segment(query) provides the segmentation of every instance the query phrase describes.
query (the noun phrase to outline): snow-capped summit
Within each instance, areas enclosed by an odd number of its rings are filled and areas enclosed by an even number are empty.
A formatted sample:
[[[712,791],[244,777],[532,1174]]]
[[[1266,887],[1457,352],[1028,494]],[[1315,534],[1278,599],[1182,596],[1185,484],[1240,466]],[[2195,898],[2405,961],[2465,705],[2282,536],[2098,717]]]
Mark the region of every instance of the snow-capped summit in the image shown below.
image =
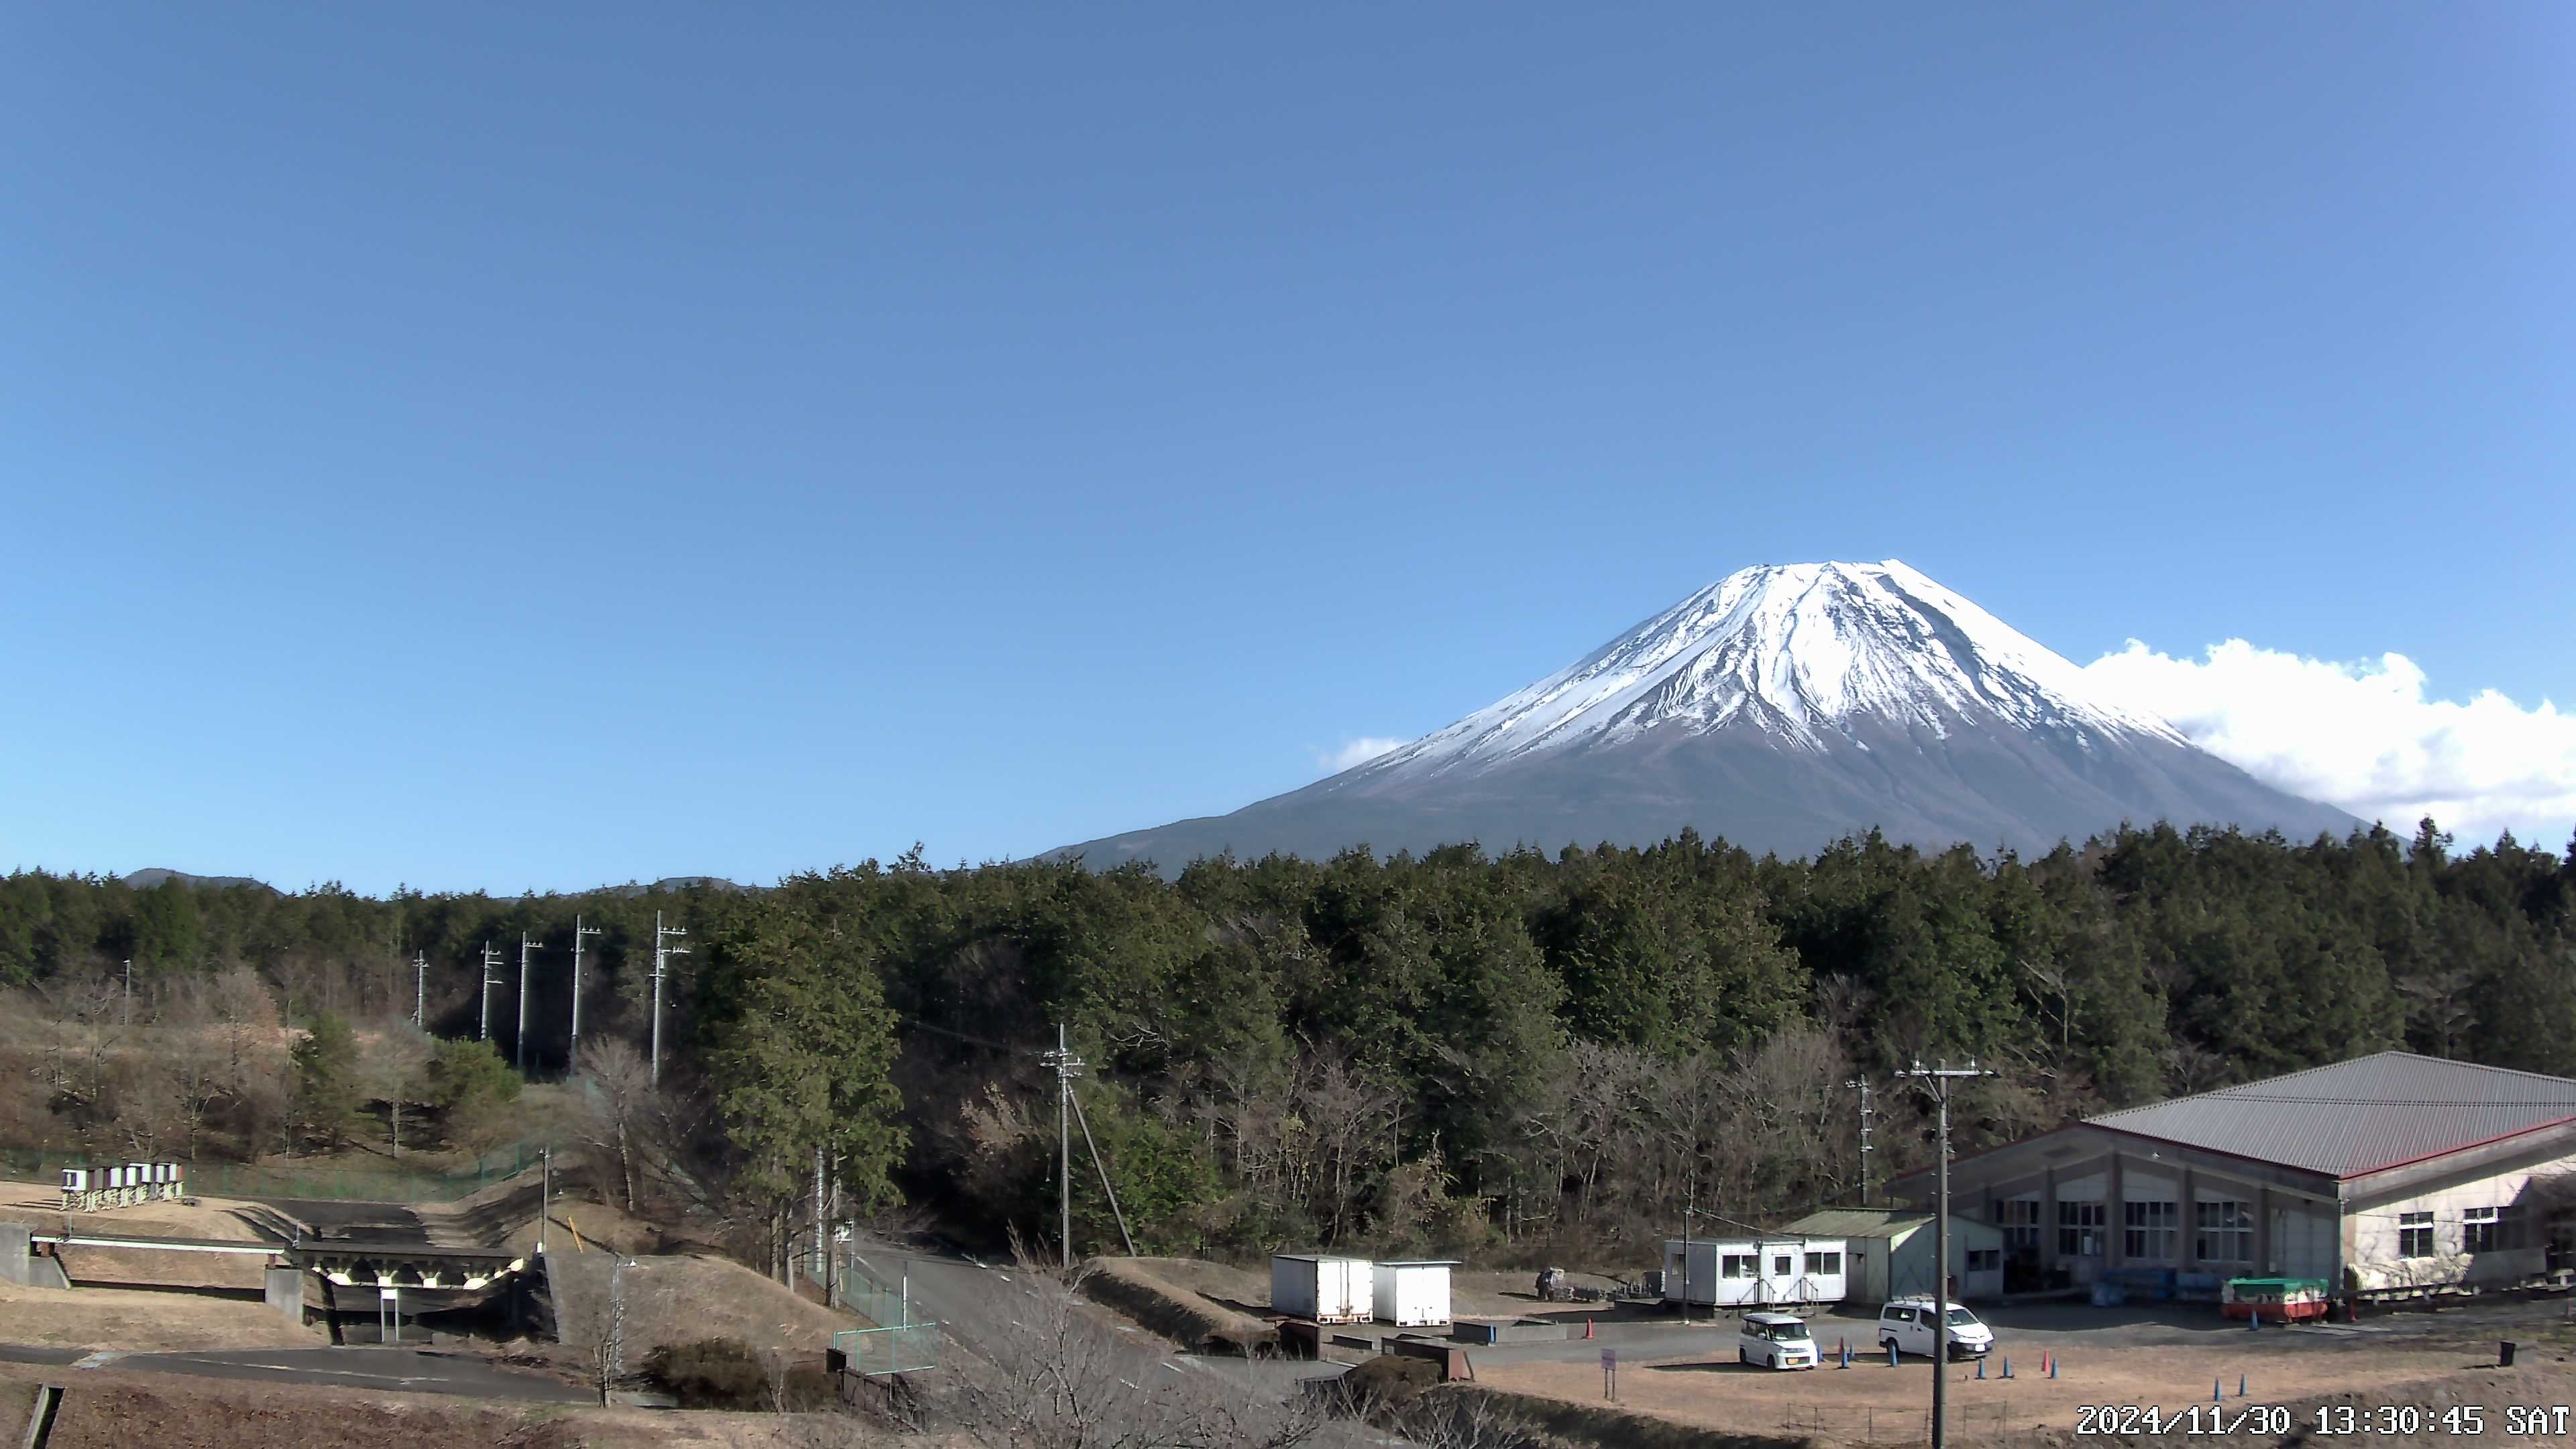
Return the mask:
[[[1641,624],[1578,663],[1473,715],[1361,767],[1368,774],[1428,775],[1485,768],[1542,751],[1613,745],[1665,727],[1701,733],[1734,725],[1760,730],[1798,748],[1823,751],[1831,740],[1857,741],[1865,720],[1924,728],[1937,735],[1986,714],[2026,729],[2072,731],[2079,741],[2132,735],[2188,743],[2169,723],[2098,695],[2076,666],[1898,560],[1757,566],[1730,575]]]
[[[2275,790],[2194,746],[2168,722],[2103,694],[2074,665],[1908,565],[1890,561],[1748,567],[1692,595],[1570,666],[1443,729],[1320,782],[1234,812],[1068,848],[1095,865],[1150,858],[1169,870],[1229,848],[1239,857],[1282,851],[1319,858],[1360,843],[1387,852],[1473,841],[1498,851],[1520,844],[1649,844],[1688,828],[1755,849],[1802,855],[1872,827],[1901,842],[2040,850],[2132,822],[2219,823],[2304,836],[2353,828],[2349,815]]]

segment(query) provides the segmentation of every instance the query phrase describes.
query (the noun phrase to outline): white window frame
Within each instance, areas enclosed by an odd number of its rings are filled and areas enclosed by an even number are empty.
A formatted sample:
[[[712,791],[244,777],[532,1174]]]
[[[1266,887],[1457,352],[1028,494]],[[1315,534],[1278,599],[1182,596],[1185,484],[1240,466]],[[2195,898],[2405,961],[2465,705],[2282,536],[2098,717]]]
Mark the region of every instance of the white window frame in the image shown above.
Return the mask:
[[[1811,1251],[1804,1254],[1805,1272],[1812,1276],[1827,1276],[1838,1275],[1843,1272],[1842,1253],[1833,1251]]]
[[[2399,1213],[2398,1256],[2403,1259],[2428,1258],[2436,1256],[2434,1213],[2428,1211]]]
[[[2506,1246],[2505,1231],[2509,1221],[2498,1206],[2466,1208],[2462,1213],[2462,1253],[2469,1254],[2502,1250]]]
[[[2124,1202],[2124,1256],[2131,1261],[2174,1261],[2179,1214],[2178,1204],[2168,1199]]]

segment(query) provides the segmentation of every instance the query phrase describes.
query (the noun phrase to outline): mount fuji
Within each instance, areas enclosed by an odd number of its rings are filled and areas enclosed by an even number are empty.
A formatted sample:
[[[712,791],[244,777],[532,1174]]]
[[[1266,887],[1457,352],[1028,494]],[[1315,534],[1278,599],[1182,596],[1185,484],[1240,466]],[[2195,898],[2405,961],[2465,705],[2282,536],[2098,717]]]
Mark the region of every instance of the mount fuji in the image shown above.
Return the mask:
[[[2198,747],[2162,718],[2107,696],[2074,665],[1903,562],[1750,567],[1690,596],[1571,666],[1443,729],[1322,781],[1236,810],[1059,850],[1099,868],[1146,859],[1168,871],[1227,849],[1245,859],[1276,851],[1320,859],[1361,843],[1384,853],[1472,841],[1490,849],[1656,843],[1689,827],[1758,852],[1809,855],[1843,836],[1878,829],[1891,840],[1937,849],[1959,842],[2035,853],[2131,822],[2217,823],[2301,838],[2348,832],[2360,823],[2342,811],[2273,789]]]

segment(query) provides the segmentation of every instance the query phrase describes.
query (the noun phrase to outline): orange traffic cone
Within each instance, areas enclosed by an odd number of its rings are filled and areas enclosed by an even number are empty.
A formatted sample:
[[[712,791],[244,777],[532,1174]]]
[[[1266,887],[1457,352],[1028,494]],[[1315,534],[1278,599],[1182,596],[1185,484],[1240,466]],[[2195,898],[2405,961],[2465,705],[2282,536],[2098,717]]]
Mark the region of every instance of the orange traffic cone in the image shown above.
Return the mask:
[[[1590,1340],[1595,1337],[1594,1330],[1594,1323],[1592,1319],[1587,1317],[1585,1339]]]

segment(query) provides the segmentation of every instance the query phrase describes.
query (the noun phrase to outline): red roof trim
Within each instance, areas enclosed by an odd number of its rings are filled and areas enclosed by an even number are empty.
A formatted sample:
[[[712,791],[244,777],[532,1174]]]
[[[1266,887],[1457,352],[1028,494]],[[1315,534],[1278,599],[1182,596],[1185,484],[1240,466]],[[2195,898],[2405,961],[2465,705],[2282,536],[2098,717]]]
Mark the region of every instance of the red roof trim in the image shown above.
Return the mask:
[[[2350,1180],[2448,1156],[2576,1122],[2576,1113],[2485,1138],[2373,1166],[2355,1169],[2339,1175],[2340,1180]]]

